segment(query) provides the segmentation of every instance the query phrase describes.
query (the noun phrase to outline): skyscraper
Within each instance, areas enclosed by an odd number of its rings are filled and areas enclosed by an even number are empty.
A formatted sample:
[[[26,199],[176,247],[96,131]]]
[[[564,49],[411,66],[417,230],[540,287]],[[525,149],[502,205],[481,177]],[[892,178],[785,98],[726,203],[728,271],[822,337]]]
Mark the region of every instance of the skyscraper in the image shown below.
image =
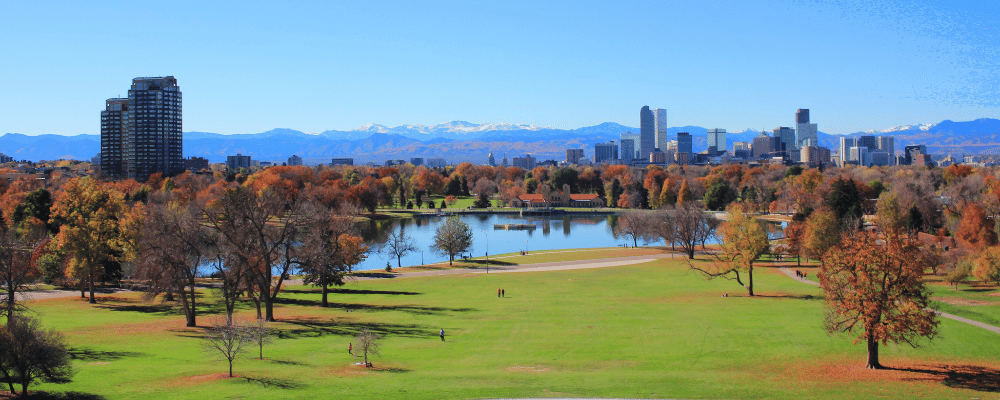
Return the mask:
[[[878,148],[878,142],[877,137],[873,136],[861,136],[856,139],[856,146],[863,147],[867,147],[870,152],[876,151]]]
[[[775,148],[774,151],[784,151],[788,152],[799,149],[795,142],[795,132],[792,128],[786,127],[778,127],[773,130],[773,136],[779,139],[780,143],[780,148]]]
[[[692,153],[693,143],[692,136],[687,132],[678,132],[677,138],[678,146],[677,153]]]
[[[131,178],[144,183],[153,173],[162,173],[165,177],[183,172],[184,166],[182,151],[182,96],[176,80],[173,76],[161,77],[143,77],[134,79],[127,99],[109,99],[106,103],[106,110],[102,112],[102,154],[108,148],[108,158],[102,157],[102,166],[110,175]]]
[[[609,160],[613,161],[618,159],[618,146],[614,141],[610,141],[606,143],[599,143],[595,144],[595,148],[594,163],[600,163],[606,162]]]
[[[878,139],[878,150],[884,152],[888,154],[888,165],[896,165],[896,154],[894,148],[894,136],[879,136]]]
[[[578,164],[580,159],[584,157],[584,153],[583,149],[566,149],[566,162],[573,165]]]
[[[708,156],[714,156],[720,152],[723,152],[727,150],[726,137],[726,130],[724,129],[716,128],[707,130],[707,136]]]
[[[643,106],[640,112],[640,137],[638,143],[638,149],[639,155],[634,158],[644,159],[648,159],[650,153],[653,149],[655,145],[656,123],[653,114],[648,106]]]
[[[850,152],[850,148],[857,146],[857,141],[853,138],[841,137],[840,140],[839,151],[838,156],[839,154],[840,166],[842,167],[847,164],[851,161],[857,161],[851,159]]]
[[[640,152],[639,145],[641,141],[640,135],[629,132],[621,134],[620,143],[620,159],[630,162],[631,160],[640,158]]]
[[[796,136],[796,143],[798,147],[807,146],[818,146],[818,129],[817,124],[811,124],[810,121],[809,109],[799,109],[796,113],[796,128],[795,132]]]
[[[654,147],[662,151],[666,150],[667,140],[667,110],[658,108],[653,110],[655,130],[655,138]]]

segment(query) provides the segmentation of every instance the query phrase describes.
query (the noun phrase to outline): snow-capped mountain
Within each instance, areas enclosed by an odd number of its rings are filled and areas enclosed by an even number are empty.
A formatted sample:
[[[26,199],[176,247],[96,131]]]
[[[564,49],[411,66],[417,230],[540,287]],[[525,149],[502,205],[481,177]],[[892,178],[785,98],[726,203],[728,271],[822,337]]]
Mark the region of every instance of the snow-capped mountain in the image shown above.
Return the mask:
[[[418,140],[427,140],[437,138],[464,140],[481,137],[485,132],[506,131],[537,131],[545,129],[556,129],[549,127],[540,127],[533,125],[513,124],[504,122],[493,124],[475,124],[464,121],[453,121],[430,126],[416,124],[412,125],[402,125],[393,127],[372,123],[363,125],[349,131],[327,131],[322,133],[325,135],[345,139],[354,139],[377,133],[399,135]]]

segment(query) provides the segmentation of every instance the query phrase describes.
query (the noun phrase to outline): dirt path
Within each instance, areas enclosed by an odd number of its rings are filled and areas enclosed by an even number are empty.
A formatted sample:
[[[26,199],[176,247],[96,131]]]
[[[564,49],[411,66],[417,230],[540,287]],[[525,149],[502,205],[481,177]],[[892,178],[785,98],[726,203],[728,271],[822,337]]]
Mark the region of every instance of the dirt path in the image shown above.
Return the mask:
[[[1000,334],[1000,327],[994,326],[970,319],[936,310],[930,309],[942,317],[969,324],[988,330],[995,333]],[[797,277],[791,269],[785,267],[781,267],[780,270],[788,276],[801,282],[813,285],[818,285],[818,283],[807,279]]]
[[[79,297],[81,291],[75,290],[33,290],[28,292],[22,292],[17,294],[17,301],[41,300],[54,298]],[[125,289],[97,289],[94,296],[124,292],[129,292]],[[85,293],[89,297],[89,291]]]

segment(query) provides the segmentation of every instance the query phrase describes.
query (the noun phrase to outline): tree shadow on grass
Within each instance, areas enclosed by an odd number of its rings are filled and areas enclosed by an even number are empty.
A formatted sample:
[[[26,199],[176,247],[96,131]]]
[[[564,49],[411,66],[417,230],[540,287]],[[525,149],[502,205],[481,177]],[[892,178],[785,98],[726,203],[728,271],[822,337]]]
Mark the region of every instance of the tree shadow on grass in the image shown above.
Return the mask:
[[[103,351],[81,348],[71,348],[68,352],[71,358],[71,359],[85,361],[108,361],[121,359],[127,357],[138,357],[144,355],[144,353],[136,352],[112,351]]]
[[[967,389],[983,392],[1000,392],[1000,370],[994,368],[988,367],[968,365],[939,365],[934,368],[887,368],[894,370],[919,373],[929,375],[928,379],[940,381],[945,385],[952,388]]]
[[[384,336],[397,336],[415,338],[432,338],[437,337],[437,331],[433,328],[426,325],[359,322],[345,319],[340,319],[297,318],[293,319],[282,319],[281,322],[300,327],[277,331],[275,335],[282,339],[293,339],[305,337],[320,337],[326,335],[355,336],[365,329]]]
[[[304,384],[294,381],[286,379],[266,377],[241,377],[248,382],[256,383],[261,385],[266,388],[275,388],[288,390],[293,389],[297,389],[305,387]]]
[[[282,365],[305,366],[309,364],[307,364],[295,361],[288,360],[272,359],[268,359],[268,361],[274,363]]]
[[[419,295],[424,294],[418,292],[396,291],[370,290],[346,289],[338,288],[334,288],[329,291],[330,294],[370,294],[393,295]],[[293,290],[282,289],[282,293],[309,294],[321,294],[321,289],[319,288],[312,290],[291,289]]]
[[[812,300],[821,300],[824,298],[822,296],[818,296],[803,294],[772,293],[767,293],[765,294],[756,294],[755,297],[766,298],[780,298],[789,299]]]
[[[355,311],[398,311],[421,315],[439,315],[450,312],[464,312],[479,311],[476,309],[467,307],[463,308],[436,307],[406,304],[407,305],[378,305],[355,303],[345,303],[329,302],[328,308],[336,308]],[[320,307],[322,303],[318,300],[312,300],[288,298],[279,298],[275,300],[275,304],[290,305],[295,305],[309,307]]]
[[[100,395],[80,392],[74,392],[69,392],[54,393],[44,392],[31,392],[28,396],[16,397],[18,399],[41,400],[102,400],[106,398]]]

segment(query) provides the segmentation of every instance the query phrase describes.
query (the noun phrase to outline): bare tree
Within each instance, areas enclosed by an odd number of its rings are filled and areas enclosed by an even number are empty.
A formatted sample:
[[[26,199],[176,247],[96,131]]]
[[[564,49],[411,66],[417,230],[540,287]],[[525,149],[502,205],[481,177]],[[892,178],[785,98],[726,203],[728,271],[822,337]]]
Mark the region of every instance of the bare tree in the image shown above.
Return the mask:
[[[671,250],[675,250],[676,240],[676,224],[674,219],[672,206],[665,206],[664,209],[656,211],[650,220],[650,232],[663,239],[665,245],[669,244],[671,246]]]
[[[65,346],[62,335],[55,331],[44,331],[39,322],[31,317],[17,315],[7,320],[7,325],[0,329],[0,373],[10,389],[11,393],[15,393],[14,384],[21,384],[21,394],[26,396],[28,387],[31,383],[37,380],[54,383],[68,383],[74,373],[71,360]]]
[[[383,247],[382,250],[385,254],[391,255],[397,259],[397,267],[401,269],[401,258],[410,253],[417,251],[418,249],[414,240],[409,236],[407,236],[401,227],[398,233],[394,232],[390,233],[388,240]]]
[[[364,327],[357,337],[359,352],[362,354],[358,357],[364,357],[364,362],[366,367],[373,367],[369,359],[369,353],[373,356],[381,356],[380,351],[380,342],[381,336],[365,328]]]
[[[705,231],[711,229],[708,223],[704,212],[697,203],[693,202],[680,203],[674,212],[674,218],[676,229],[675,238],[682,248],[688,255],[689,259],[694,259],[695,248],[705,234],[706,235]]]
[[[272,329],[269,322],[262,318],[258,318],[249,324],[248,329],[248,333],[250,336],[252,342],[258,346],[259,350],[259,359],[263,359],[263,346],[272,342],[273,336]]]
[[[245,352],[247,345],[253,343],[254,339],[247,324],[238,319],[232,320],[218,318],[213,320],[205,331],[205,341],[206,351],[212,354],[218,354],[228,361],[229,367],[229,376],[233,377],[233,363],[239,356]]]
[[[180,297],[186,320],[186,327],[196,327],[196,279],[200,274],[200,267],[210,257],[211,241],[212,237],[198,219],[203,213],[204,208],[199,204],[194,202],[183,205],[165,198],[159,201],[151,200],[140,228],[139,245],[140,256],[136,261],[136,276],[151,284],[151,293],[175,293]]]
[[[629,210],[618,214],[618,219],[614,230],[616,234],[629,237],[633,240],[633,247],[637,247],[637,242],[640,237],[646,237],[649,227],[649,214],[633,210]]]

